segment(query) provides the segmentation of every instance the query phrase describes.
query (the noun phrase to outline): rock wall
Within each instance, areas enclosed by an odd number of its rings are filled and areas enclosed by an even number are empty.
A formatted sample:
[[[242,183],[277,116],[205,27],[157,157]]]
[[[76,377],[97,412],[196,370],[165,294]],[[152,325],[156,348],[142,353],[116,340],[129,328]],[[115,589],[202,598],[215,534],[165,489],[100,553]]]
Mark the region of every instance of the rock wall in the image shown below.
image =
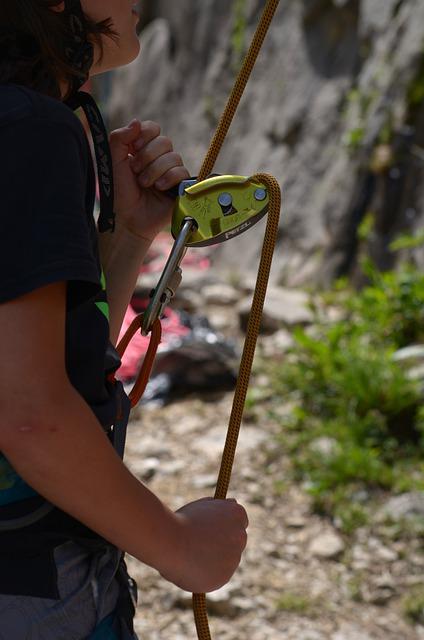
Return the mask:
[[[424,194],[424,0],[282,0],[216,168],[216,172],[250,174],[259,170],[273,173],[282,185],[284,202],[281,229],[272,279],[291,286],[314,282],[327,284],[336,276],[355,272],[360,247],[357,230],[366,213],[373,212],[374,228],[367,240],[368,250],[382,267],[391,267],[394,259],[387,246],[401,231],[413,231],[423,226]],[[171,136],[193,175],[197,173],[242,59],[264,5],[264,0],[212,0],[167,2],[163,0],[143,0],[142,53],[136,62],[112,74],[108,110],[111,127],[119,126],[135,116],[160,122],[165,133]],[[226,244],[215,253],[216,267],[239,273],[256,270],[262,235],[260,224],[255,229]],[[416,260],[424,260],[417,250]]]

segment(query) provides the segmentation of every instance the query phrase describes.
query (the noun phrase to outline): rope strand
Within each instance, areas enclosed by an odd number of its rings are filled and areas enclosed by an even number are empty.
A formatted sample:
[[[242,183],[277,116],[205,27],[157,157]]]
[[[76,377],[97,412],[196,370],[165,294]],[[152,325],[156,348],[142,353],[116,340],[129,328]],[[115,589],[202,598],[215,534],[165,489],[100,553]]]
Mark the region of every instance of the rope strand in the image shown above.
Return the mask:
[[[217,158],[221,149],[248,81],[277,8],[279,4],[280,0],[268,0],[265,7],[251,44],[245,58],[217,128],[197,178],[199,182],[205,179],[211,174]]]
[[[256,174],[251,180],[267,184],[270,199],[267,223],[253,301],[249,318],[245,342],[239,370],[239,374],[236,386],[225,445],[215,493],[215,499],[225,499],[228,491],[244,408],[254,356],[257,338],[259,332],[271,265],[278,232],[281,203],[281,193],[279,185],[275,178],[267,174]],[[207,614],[206,599],[205,594],[193,594],[192,601],[198,640],[211,640]]]
[[[260,325],[273,254],[277,236],[281,203],[281,192],[277,180],[267,174],[257,174],[251,178],[267,185],[270,198],[267,224],[256,285],[239,372],[222,460],[214,498],[224,499],[228,491],[239,433]],[[199,183],[211,174],[257,58],[280,0],[268,0],[253,39],[215,133],[198,176]],[[211,640],[207,611],[205,594],[193,594],[192,601],[198,640]]]

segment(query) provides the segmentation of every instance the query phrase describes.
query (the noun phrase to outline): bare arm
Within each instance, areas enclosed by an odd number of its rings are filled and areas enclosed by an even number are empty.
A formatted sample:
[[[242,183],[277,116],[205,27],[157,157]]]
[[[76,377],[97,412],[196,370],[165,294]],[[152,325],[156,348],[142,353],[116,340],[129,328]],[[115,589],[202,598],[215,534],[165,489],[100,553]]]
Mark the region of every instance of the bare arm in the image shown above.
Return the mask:
[[[87,525],[114,544],[156,569],[168,579],[188,590],[200,591],[214,589],[226,582],[235,570],[246,542],[245,536],[246,518],[244,510],[231,501],[216,501],[202,500],[187,506],[175,514],[129,472],[116,454],[90,408],[71,385],[67,377],[64,363],[65,305],[66,284],[58,283],[43,288],[9,303],[0,305],[0,345],[3,361],[0,370],[0,449],[25,481],[46,498]]]
[[[111,133],[110,144],[114,167],[116,227],[115,233],[100,234],[99,243],[101,259],[106,278],[108,299],[110,308],[110,331],[111,341],[116,344],[123,318],[132,294],[141,265],[151,243],[157,234],[170,223],[174,202],[165,192],[189,176],[179,154],[175,153],[170,139],[162,135],[158,124],[150,121],[140,122],[135,120],[128,126]]]
[[[178,544],[179,539],[176,518],[154,495],[129,472],[117,455],[89,407],[68,381],[65,370],[63,337],[65,325],[64,302],[65,284],[49,286],[14,303],[1,307],[3,320],[8,314],[11,322],[2,337],[4,362],[1,386],[2,424],[0,430],[0,447],[18,473],[43,496],[87,525],[121,548],[126,550],[146,563],[161,570],[161,554],[165,558]],[[30,322],[21,319],[20,308],[31,307]],[[14,337],[19,327],[19,344]],[[14,350],[5,346],[15,343]],[[6,306],[10,307],[10,315],[5,311]],[[38,335],[33,335],[36,326]]]
[[[106,280],[107,291],[110,313],[110,339],[113,344],[117,343],[121,326],[128,306],[132,297],[141,266],[152,241],[133,233],[120,223],[118,218],[114,233],[99,234],[99,246],[101,261]]]

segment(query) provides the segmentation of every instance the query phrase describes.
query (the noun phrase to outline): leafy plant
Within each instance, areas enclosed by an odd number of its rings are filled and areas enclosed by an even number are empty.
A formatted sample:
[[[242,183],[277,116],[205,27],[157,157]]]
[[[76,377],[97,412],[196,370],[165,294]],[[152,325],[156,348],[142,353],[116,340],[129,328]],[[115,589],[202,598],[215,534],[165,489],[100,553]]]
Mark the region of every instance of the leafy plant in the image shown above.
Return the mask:
[[[361,146],[365,135],[365,126],[358,126],[349,130],[345,135],[343,141],[345,145],[349,150],[354,151],[358,150]]]
[[[402,605],[404,616],[412,623],[424,624],[424,587],[418,587],[412,590],[403,598]]]
[[[365,267],[370,283],[359,292],[350,291],[345,282],[315,305],[316,323],[313,333],[299,328],[294,333],[296,343],[283,367],[277,363],[267,365],[275,397],[285,397],[296,405],[292,413],[281,417],[281,445],[290,453],[294,477],[301,482],[313,497],[316,511],[332,516],[347,534],[366,523],[370,514],[367,505],[371,492],[390,489],[401,491],[424,488],[424,466],[420,459],[424,445],[424,412],[420,387],[417,381],[410,378],[393,356],[397,349],[424,339],[424,276],[410,265],[405,265],[397,272],[379,273],[369,261]],[[342,308],[341,320],[329,324],[323,311],[329,302]]]
[[[316,603],[312,600],[306,596],[293,592],[287,591],[279,597],[277,604],[277,610],[291,612],[306,615],[312,613],[313,608]]]
[[[380,343],[384,342],[393,349],[397,349],[414,342],[418,342],[424,338],[424,274],[411,265],[405,265],[397,271],[380,273],[370,261],[364,261],[363,269],[369,280],[369,285],[356,295],[349,294],[345,299],[346,308],[352,315],[352,321],[358,322],[358,330],[371,336]]]
[[[409,86],[407,98],[408,104],[414,107],[421,105],[421,104],[424,99],[424,52],[421,57],[421,61],[419,67],[415,76]]]
[[[408,234],[403,234],[399,236],[391,243],[389,247],[391,251],[397,251],[407,249],[412,249],[424,246],[424,228],[420,228],[414,235]]]

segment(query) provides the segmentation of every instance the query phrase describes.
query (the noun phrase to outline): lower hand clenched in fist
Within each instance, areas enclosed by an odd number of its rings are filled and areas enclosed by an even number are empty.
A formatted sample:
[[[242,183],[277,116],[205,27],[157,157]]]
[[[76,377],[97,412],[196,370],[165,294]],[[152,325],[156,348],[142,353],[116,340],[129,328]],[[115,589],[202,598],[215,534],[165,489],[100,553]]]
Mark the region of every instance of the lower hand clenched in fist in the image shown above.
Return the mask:
[[[216,590],[228,582],[239,565],[242,553],[247,543],[247,536],[248,518],[245,509],[233,499],[221,500],[210,498],[202,498],[186,505],[176,512],[180,537],[180,557],[175,559],[175,567],[161,574],[182,589],[196,593],[202,593]]]

